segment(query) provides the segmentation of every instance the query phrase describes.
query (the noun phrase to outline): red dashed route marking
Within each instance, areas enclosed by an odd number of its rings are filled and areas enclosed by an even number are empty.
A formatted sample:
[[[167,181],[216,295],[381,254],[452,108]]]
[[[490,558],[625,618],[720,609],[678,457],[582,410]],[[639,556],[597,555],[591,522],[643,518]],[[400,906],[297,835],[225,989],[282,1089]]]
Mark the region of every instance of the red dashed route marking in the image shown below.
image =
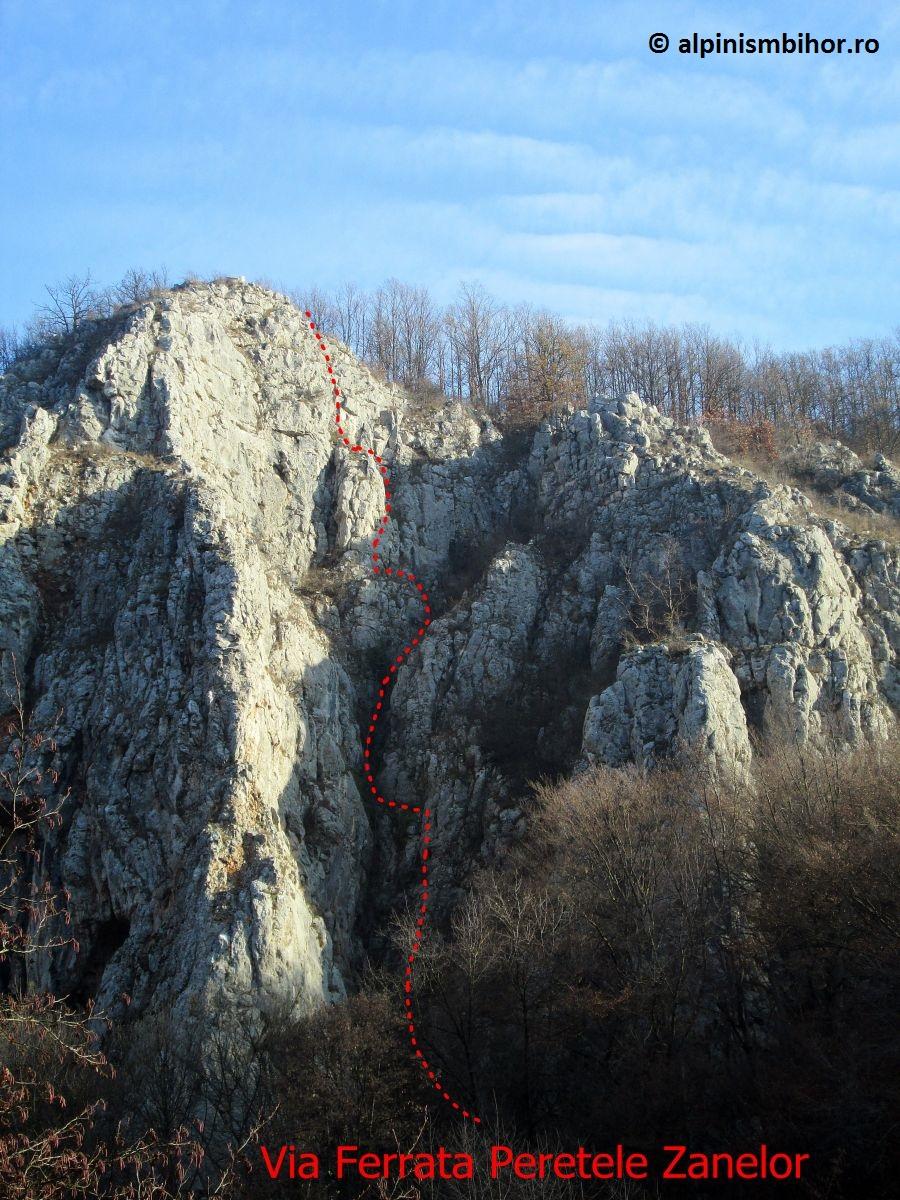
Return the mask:
[[[410,1046],[416,1060],[442,1098],[464,1118],[480,1125],[480,1118],[465,1108],[446,1091],[434,1067],[426,1058],[418,1045],[413,1004],[413,966],[420,951],[427,921],[429,896],[429,866],[432,820],[431,809],[386,799],[379,791],[375,781],[371,746],[388,690],[396,678],[397,672],[425,637],[431,624],[431,609],[425,585],[409,570],[384,566],[379,548],[392,512],[389,471],[374,448],[355,443],[346,431],[339,383],[326,340],[311,318],[311,312],[306,310],[309,328],[316,340],[335,401],[335,422],[340,443],[352,454],[364,454],[373,460],[383,479],[385,492],[385,505],[372,541],[371,559],[373,572],[409,583],[424,610],[416,634],[396,657],[380,681],[375,706],[370,717],[363,745],[364,773],[371,797],[378,805],[421,815],[419,904],[414,936],[407,959],[404,976],[404,1006]]]

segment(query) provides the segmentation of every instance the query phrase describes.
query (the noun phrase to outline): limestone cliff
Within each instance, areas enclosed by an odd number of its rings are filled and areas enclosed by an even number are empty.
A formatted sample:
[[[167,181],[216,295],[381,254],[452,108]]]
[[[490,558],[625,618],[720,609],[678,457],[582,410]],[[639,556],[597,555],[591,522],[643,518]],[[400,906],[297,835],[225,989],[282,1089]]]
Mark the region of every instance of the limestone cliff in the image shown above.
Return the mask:
[[[223,996],[333,998],[343,994],[415,865],[415,834],[364,804],[359,736],[378,677],[415,620],[408,595],[369,571],[369,541],[385,497],[374,463],[336,446],[331,389],[303,315],[283,297],[237,279],[176,289],[18,364],[0,383],[0,646],[5,708],[19,672],[32,722],[56,732],[55,764],[70,798],[43,868],[68,888],[82,953],[34,965],[44,983],[80,996],[93,995],[114,1014],[125,992],[141,1009],[174,1004],[187,1018]],[[436,810],[432,875],[439,913],[447,912],[473,864],[502,853],[527,818],[526,780],[595,762],[655,764],[686,746],[731,769],[749,762],[752,731],[774,723],[808,740],[832,728],[847,741],[892,735],[898,701],[898,550],[817,513],[805,493],[760,479],[716,453],[703,429],[681,429],[631,395],[552,415],[534,431],[500,434],[488,419],[459,404],[418,401],[381,382],[339,345],[331,347],[353,433],[391,463],[393,518],[382,542],[384,561],[403,561],[430,584],[435,618],[428,638],[400,673],[379,744],[381,789],[401,800]],[[807,466],[869,511],[898,512],[898,475],[885,459],[869,471],[839,448],[821,446]]]

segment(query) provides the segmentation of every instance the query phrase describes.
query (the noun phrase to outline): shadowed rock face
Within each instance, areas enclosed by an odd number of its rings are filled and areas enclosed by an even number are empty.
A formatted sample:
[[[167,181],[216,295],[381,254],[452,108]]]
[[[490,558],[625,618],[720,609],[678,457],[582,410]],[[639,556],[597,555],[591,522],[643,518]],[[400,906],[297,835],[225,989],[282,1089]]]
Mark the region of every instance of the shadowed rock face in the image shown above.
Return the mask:
[[[215,997],[335,999],[352,983],[364,949],[378,951],[383,920],[415,867],[414,834],[363,803],[360,732],[378,677],[416,619],[409,593],[368,571],[369,538],[384,503],[383,482],[371,463],[336,448],[331,393],[302,315],[283,297],[236,280],[174,291],[17,367],[0,382],[0,646],[4,708],[9,708],[16,666],[34,725],[56,731],[55,765],[71,795],[43,868],[69,891],[82,954],[33,964],[42,983],[96,998],[114,1014],[124,992],[141,1008],[174,1005],[186,1018],[206,1012]],[[657,764],[685,746],[732,770],[750,762],[748,727],[774,722],[812,740],[833,726],[845,740],[891,735],[897,702],[898,554],[818,516],[802,493],[769,485],[716,454],[702,429],[680,429],[632,395],[553,415],[526,439],[507,437],[459,404],[425,408],[372,375],[337,344],[332,351],[355,435],[392,465],[393,517],[380,549],[429,583],[435,616],[430,636],[400,674],[385,723],[380,782],[387,795],[436,810],[432,883],[439,914],[448,912],[474,863],[501,855],[527,820],[526,780],[596,762]],[[897,510],[897,474],[885,460],[873,475],[841,460],[841,484],[881,513]]]

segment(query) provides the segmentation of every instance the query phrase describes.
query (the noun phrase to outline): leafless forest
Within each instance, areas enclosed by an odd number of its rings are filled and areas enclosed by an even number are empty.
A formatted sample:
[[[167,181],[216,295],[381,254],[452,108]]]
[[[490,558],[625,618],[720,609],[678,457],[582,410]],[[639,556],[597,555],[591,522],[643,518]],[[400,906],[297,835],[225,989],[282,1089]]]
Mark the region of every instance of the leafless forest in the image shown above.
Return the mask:
[[[702,325],[662,326],[613,321],[606,325],[573,325],[542,309],[502,306],[477,284],[462,285],[453,304],[440,308],[426,290],[393,280],[369,294],[349,284],[330,294],[314,289],[296,296],[310,306],[321,325],[394,382],[479,403],[494,411],[528,414],[556,405],[583,401],[587,395],[635,392],[679,422],[718,419],[800,425],[814,423],[825,433],[863,447],[895,443],[900,402],[900,334],[827,349],[781,353],[718,336]]]
[[[789,427],[839,438],[861,452],[875,448],[890,453],[900,436],[900,329],[887,337],[861,339],[842,346],[777,353],[763,344],[746,345],[697,325],[663,326],[617,321],[602,325],[574,325],[545,310],[525,305],[513,307],[498,302],[477,283],[462,283],[452,304],[439,306],[426,289],[391,280],[369,293],[349,283],[329,293],[314,287],[289,291],[300,307],[311,309],[318,323],[386,378],[426,397],[450,396],[480,405],[501,420],[528,420],[555,406],[581,403],[588,395],[635,392],[677,421],[738,422],[764,432],[767,426]],[[134,269],[113,287],[96,286],[89,273],[49,286],[24,330],[0,329],[0,368],[8,366],[46,336],[65,338],[86,321],[107,316],[142,301],[167,282],[165,272]]]

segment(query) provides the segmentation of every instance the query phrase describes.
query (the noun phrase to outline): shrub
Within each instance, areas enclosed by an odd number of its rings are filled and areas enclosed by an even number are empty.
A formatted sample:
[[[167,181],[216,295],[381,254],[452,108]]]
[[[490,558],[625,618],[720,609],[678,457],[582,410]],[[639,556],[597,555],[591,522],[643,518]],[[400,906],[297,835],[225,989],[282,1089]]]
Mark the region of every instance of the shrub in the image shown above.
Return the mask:
[[[696,596],[695,582],[683,561],[681,548],[673,537],[663,537],[652,560],[637,560],[625,557],[620,562],[622,585],[619,602],[626,622],[626,640],[641,645],[663,639],[683,638]]]
[[[606,1129],[636,1148],[680,1139],[711,1149],[751,1138],[812,1153],[816,1176],[811,1186],[835,1195],[892,1195],[891,1158],[898,1148],[891,1114],[900,1099],[900,1061],[890,1019],[900,978],[896,877],[900,864],[896,775],[888,748],[870,745],[852,754],[836,742],[823,749],[771,745],[759,759],[751,782],[714,780],[696,765],[655,772],[602,769],[539,791],[539,815],[514,863],[481,876],[446,940],[426,943],[419,1022],[443,1071],[479,1103],[492,1103],[526,1140],[560,1131],[571,1141]]]

